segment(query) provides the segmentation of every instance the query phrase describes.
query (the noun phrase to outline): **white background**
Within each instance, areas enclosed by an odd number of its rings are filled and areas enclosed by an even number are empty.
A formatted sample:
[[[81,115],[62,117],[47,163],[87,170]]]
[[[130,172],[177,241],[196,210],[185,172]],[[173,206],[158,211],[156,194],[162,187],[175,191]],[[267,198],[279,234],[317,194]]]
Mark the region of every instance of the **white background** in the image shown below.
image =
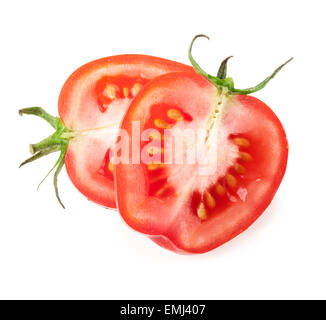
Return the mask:
[[[205,299],[326,298],[326,259],[325,254],[326,234],[325,182],[326,160],[326,129],[325,80],[326,66],[324,1],[140,1],[12,1],[1,1],[0,12],[1,149],[0,266],[0,298],[85,299],[139,299],[160,298]],[[62,85],[71,72],[83,64],[100,57],[124,53],[140,53],[159,56],[187,63],[187,51],[190,40],[197,33],[206,33],[212,40],[199,39],[194,49],[194,55],[205,70],[215,74],[220,61],[228,55],[235,55],[229,64],[229,73],[239,88],[255,85],[291,56],[296,57],[265,89],[255,95],[269,105],[279,117],[287,132],[290,148],[288,168],[284,180],[271,205],[257,222],[244,233],[216,250],[204,255],[182,256],[160,248],[145,237],[128,228],[116,212],[102,208],[88,201],[73,187],[64,170],[59,178],[60,193],[68,209],[62,210],[55,198],[50,177],[37,193],[36,186],[56,159],[56,155],[19,169],[18,164],[28,156],[28,145],[38,141],[52,132],[50,127],[40,119],[29,116],[20,118],[17,112],[19,108],[38,105],[57,115],[57,99]]]

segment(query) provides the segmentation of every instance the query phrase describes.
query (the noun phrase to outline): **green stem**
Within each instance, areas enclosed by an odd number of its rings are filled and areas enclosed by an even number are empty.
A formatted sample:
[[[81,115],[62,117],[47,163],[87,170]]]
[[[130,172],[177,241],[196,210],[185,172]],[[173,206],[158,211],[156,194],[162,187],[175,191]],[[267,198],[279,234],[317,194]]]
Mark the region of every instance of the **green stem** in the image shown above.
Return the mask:
[[[280,66],[269,76],[264,80],[257,85],[246,89],[238,89],[234,88],[234,82],[232,78],[226,78],[226,68],[227,62],[230,57],[226,58],[222,63],[218,72],[217,77],[211,75],[205,72],[199,65],[195,60],[192,55],[192,50],[194,41],[200,37],[210,38],[208,36],[201,34],[195,36],[191,42],[188,52],[189,59],[195,70],[199,74],[203,76],[209,80],[213,85],[220,89],[222,87],[226,88],[228,92],[235,94],[248,94],[259,91],[264,88],[271,79],[274,78],[277,73],[287,64],[293,59],[293,57],[288,60]]]
[[[37,143],[30,145],[30,151],[33,155],[33,156],[24,161],[19,167],[36,160],[48,154],[55,152],[60,151],[60,155],[58,159],[53,167],[48,173],[38,186],[39,187],[52,171],[56,168],[53,181],[54,185],[55,193],[58,200],[62,207],[65,208],[59,196],[58,187],[58,176],[64,164],[65,156],[70,139],[74,137],[74,132],[70,129],[66,128],[60,119],[49,114],[43,109],[39,107],[32,107],[19,110],[19,115],[28,114],[37,116],[43,119],[49,123],[56,131],[50,136]]]

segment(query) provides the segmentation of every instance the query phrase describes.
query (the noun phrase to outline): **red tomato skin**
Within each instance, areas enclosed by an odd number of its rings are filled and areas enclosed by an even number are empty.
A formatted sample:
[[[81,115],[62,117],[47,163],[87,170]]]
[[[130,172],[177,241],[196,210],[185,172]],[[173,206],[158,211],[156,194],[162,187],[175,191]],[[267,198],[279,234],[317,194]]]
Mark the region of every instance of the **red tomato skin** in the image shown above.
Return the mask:
[[[87,108],[82,110],[79,114],[79,118],[74,116],[74,109],[76,106],[76,98],[79,94],[78,90],[80,85],[99,70],[104,69],[108,71],[101,76],[112,75],[110,72],[114,67],[119,69],[112,74],[124,74],[128,76],[128,69],[131,65],[137,73],[142,74],[144,69],[149,78],[170,72],[181,71],[192,71],[193,69],[189,66],[169,60],[151,56],[132,54],[130,55],[120,55],[103,58],[90,62],[82,66],[72,73],[65,83],[60,93],[58,104],[59,115],[65,126],[71,129],[84,129],[87,124],[87,116],[90,112]],[[92,157],[85,152],[83,157],[85,157],[85,164],[83,167],[84,173],[80,168],[80,156],[76,151],[79,143],[71,140],[68,146],[65,158],[65,164],[68,175],[75,187],[90,200],[105,207],[112,208],[116,208],[116,198],[113,179],[112,180],[98,174],[106,150],[102,143],[97,143],[97,141],[89,142],[89,144],[94,151],[99,154],[97,158]],[[88,176],[85,177],[86,172]],[[85,116],[82,115],[86,112]]]
[[[133,213],[126,204],[125,199],[125,193],[128,193],[128,181],[124,181],[123,174],[123,164],[117,165],[115,172],[115,181],[117,192],[117,201],[119,212],[126,223],[133,229],[149,236],[149,238],[159,245],[174,252],[184,254],[201,254],[212,250],[218,247],[232,239],[250,227],[264,211],[268,206],[274,197],[277,190],[283,178],[287,166],[288,150],[288,144],[284,128],[274,112],[263,102],[253,96],[243,95],[233,95],[232,99],[253,111],[261,114],[267,119],[272,122],[274,127],[278,131],[279,157],[279,161],[277,165],[277,172],[270,183],[269,191],[258,205],[251,209],[245,220],[236,228],[225,233],[216,241],[204,243],[200,246],[192,247],[184,244],[179,238],[172,225],[171,229],[163,233],[159,230],[155,230],[152,225],[148,226],[133,217]],[[172,77],[178,78],[182,79],[184,77],[193,81],[204,90],[212,86],[205,78],[193,73],[176,73],[171,75],[162,76],[154,80],[153,86],[163,87],[167,86]],[[129,130],[128,123],[134,116],[138,104],[143,99],[143,95],[141,94],[135,98],[122,123],[122,128]],[[147,87],[148,91],[152,89]]]

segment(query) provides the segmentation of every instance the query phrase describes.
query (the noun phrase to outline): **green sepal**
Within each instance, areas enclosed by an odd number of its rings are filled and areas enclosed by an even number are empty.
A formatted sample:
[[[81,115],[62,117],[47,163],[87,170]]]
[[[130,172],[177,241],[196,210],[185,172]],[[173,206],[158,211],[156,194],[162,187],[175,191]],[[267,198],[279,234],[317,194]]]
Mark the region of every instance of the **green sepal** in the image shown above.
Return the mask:
[[[225,58],[222,62],[219,68],[217,75],[218,78],[223,80],[224,79],[226,78],[227,72],[227,63],[229,59],[233,57],[234,56],[230,56],[226,58]]]
[[[36,153],[31,157],[22,162],[19,166],[19,168],[26,164],[36,160],[42,157],[54,152],[59,151],[59,147],[58,146],[54,146],[52,147],[46,148],[41,151],[40,151]]]
[[[229,93],[244,94],[248,94],[256,92],[264,88],[271,79],[274,78],[277,73],[287,64],[293,59],[293,57],[288,60],[280,66],[269,76],[264,80],[257,85],[246,89],[240,89],[234,88],[234,82],[232,78],[224,78],[226,75],[226,67],[227,61],[230,57],[226,58],[222,63],[220,69],[218,73],[218,77],[213,76],[205,72],[194,59],[192,55],[192,49],[194,41],[199,37],[204,37],[208,39],[210,38],[204,34],[200,34],[195,36],[191,42],[188,52],[188,56],[191,63],[197,73],[203,76],[209,80],[212,84],[219,88],[223,87],[226,88]],[[223,63],[226,60],[224,64]]]

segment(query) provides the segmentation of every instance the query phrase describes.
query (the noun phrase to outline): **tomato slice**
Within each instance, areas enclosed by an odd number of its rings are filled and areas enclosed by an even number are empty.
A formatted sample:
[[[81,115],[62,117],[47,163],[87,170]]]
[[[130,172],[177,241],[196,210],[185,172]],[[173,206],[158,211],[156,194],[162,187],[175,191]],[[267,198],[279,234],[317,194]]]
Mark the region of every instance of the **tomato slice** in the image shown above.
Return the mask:
[[[203,77],[195,73],[179,72],[161,76],[155,79],[134,99],[121,124],[121,128],[132,138],[132,121],[139,121],[141,135],[152,129],[156,136],[152,135],[150,141],[157,139],[158,143],[154,146],[144,139],[141,143],[142,153],[156,154],[162,157],[150,160],[141,158],[140,163],[120,163],[115,166],[115,175],[118,207],[121,215],[128,225],[140,232],[147,234],[153,240],[162,246],[175,251],[189,253],[199,253],[206,252],[221,245],[246,229],[259,217],[269,204],[277,191],[286,169],[288,150],[286,135],[280,121],[267,105],[252,96],[233,94],[224,94]],[[203,137],[198,134],[190,142],[184,137],[189,138],[193,132],[201,133]],[[128,150],[130,160],[133,151],[131,143]],[[172,156],[172,161],[164,157],[167,152]],[[184,135],[180,145],[180,135]]]
[[[171,72],[193,70],[190,67],[179,63],[155,57],[142,55],[119,55],[105,58],[90,62],[76,70],[67,80],[61,91],[58,105],[60,117],[66,127],[72,130],[74,138],[70,140],[65,157],[65,164],[69,177],[78,190],[91,200],[106,207],[116,208],[115,199],[115,193],[112,170],[113,168],[110,162],[109,150],[115,141],[120,122],[131,101],[143,87],[152,79],[160,75]]]

